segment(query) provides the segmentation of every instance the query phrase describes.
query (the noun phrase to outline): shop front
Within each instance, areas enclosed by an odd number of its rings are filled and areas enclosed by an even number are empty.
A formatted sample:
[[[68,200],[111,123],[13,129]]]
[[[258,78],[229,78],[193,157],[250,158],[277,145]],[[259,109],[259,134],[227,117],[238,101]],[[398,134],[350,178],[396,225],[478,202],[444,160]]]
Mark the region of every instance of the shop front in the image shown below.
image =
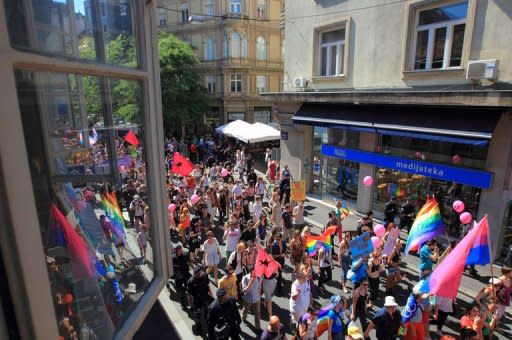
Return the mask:
[[[313,163],[310,193],[326,201],[341,199],[351,201],[362,213],[368,208],[376,212],[383,212],[386,204],[394,196],[399,207],[409,201],[418,212],[428,196],[435,195],[438,199],[445,223],[449,232],[458,236],[462,231],[457,215],[451,208],[453,201],[458,199],[464,201],[467,210],[474,216],[478,215],[481,191],[491,189],[493,177],[486,167],[492,133],[501,114],[500,110],[463,110],[451,108],[351,106],[324,104],[304,104],[293,117],[294,123],[313,125],[312,156]],[[375,180],[372,187],[361,190],[361,178],[370,174]]]

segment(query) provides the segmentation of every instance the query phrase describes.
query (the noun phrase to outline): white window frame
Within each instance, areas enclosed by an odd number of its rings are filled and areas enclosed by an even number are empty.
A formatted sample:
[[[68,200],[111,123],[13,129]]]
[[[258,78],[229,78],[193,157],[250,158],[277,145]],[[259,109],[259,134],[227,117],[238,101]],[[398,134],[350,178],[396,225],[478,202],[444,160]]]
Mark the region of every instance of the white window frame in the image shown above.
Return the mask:
[[[180,8],[181,20],[182,23],[187,23],[190,15],[189,12],[189,4],[187,3],[183,3]]]
[[[242,75],[239,73],[232,73],[230,76],[230,92],[233,93],[241,93],[243,89],[242,86]],[[234,83],[234,88],[235,90],[233,92],[233,85]]]
[[[267,52],[266,39],[262,36],[258,36],[256,40],[256,59],[261,61],[262,60],[267,60]]]
[[[34,226],[39,227],[39,222],[29,161],[26,154],[24,133],[14,73],[14,69],[38,72],[49,72],[136,80],[142,83],[141,104],[143,123],[149,133],[144,133],[144,144],[147,155],[147,179],[151,194],[148,198],[151,216],[153,238],[152,247],[154,258],[154,277],[129,315],[116,329],[115,340],[132,338],[154,305],[172,272],[173,267],[169,253],[169,234],[165,227],[168,216],[163,203],[165,185],[161,170],[164,165],[163,151],[160,144],[163,138],[158,57],[158,51],[153,47],[158,45],[157,31],[154,26],[158,21],[155,2],[133,1],[130,10],[135,19],[134,28],[140,63],[139,69],[70,59],[65,56],[50,56],[36,47],[32,50],[21,50],[12,47],[10,42],[4,1],[0,5],[0,73],[3,82],[0,97],[4,110],[0,118],[0,156],[10,155],[9,162],[2,162],[2,196],[8,204],[2,204],[3,211],[8,218],[1,231],[2,240],[13,240],[7,243],[2,241],[2,256],[6,259],[5,271],[9,280],[9,289],[15,303],[13,307],[16,316],[24,316],[24,328],[19,330],[22,338],[30,338],[35,334],[42,339],[58,339],[58,321],[53,310],[53,297],[51,293],[47,269],[45,261],[44,241],[39,231],[35,231]],[[26,26],[31,33],[35,25],[29,21]],[[33,285],[26,285],[30,282],[38,282]],[[174,322],[184,322],[178,318]]]
[[[344,67],[345,53],[346,39],[347,31],[346,26],[332,29],[319,31],[318,34],[318,66],[317,73],[319,77],[324,77],[343,76],[345,73]],[[337,41],[329,43],[322,43],[322,35],[331,32],[340,30],[345,32],[345,38]],[[336,57],[335,70],[334,74],[329,74],[329,70],[331,66],[331,53],[329,53],[332,48],[336,48]],[[326,74],[322,75],[322,51],[323,47],[327,49],[326,68]],[[339,54],[341,49],[341,55]]]
[[[452,44],[453,36],[454,26],[461,24],[465,24],[465,31],[467,30],[468,22],[467,24],[468,13],[470,9],[470,4],[468,1],[468,7],[466,15],[466,18],[462,19],[439,22],[432,24],[428,24],[419,26],[419,21],[420,13],[424,11],[442,7],[448,5],[460,3],[458,2],[451,3],[440,3],[438,6],[426,8],[419,8],[416,10],[414,30],[414,38],[413,49],[411,55],[412,62],[410,67],[414,71],[443,70],[448,69],[459,69],[463,66],[461,61],[461,65],[457,66],[449,66],[451,57]],[[446,28],[446,33],[444,50],[443,55],[443,66],[440,68],[432,68],[433,57],[434,55],[435,31],[441,28]],[[416,54],[418,39],[418,33],[424,31],[428,31],[427,48],[425,67],[424,69],[415,69],[416,59]],[[465,39],[462,46],[466,43]]]
[[[214,16],[215,14],[215,1],[213,0],[205,0],[204,7],[204,15],[210,16]]]
[[[215,39],[211,37],[207,37],[205,40],[204,47],[204,59],[210,61],[215,60]]]
[[[216,76],[212,75],[208,75],[204,78],[206,78],[206,86],[208,93],[213,95],[216,94]]]
[[[267,80],[268,80],[266,75],[256,75],[256,89],[257,93],[259,93],[266,92],[267,88]],[[262,85],[263,82],[263,87]]]
[[[230,13],[235,14],[241,14],[242,12],[242,0],[230,0],[230,4],[229,9],[230,7]]]

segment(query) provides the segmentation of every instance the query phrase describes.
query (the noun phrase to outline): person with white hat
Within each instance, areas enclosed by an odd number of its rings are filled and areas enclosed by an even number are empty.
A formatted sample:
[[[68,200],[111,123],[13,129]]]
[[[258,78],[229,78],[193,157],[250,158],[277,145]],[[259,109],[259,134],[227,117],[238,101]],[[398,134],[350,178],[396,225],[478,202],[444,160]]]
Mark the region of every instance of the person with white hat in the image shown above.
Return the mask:
[[[371,330],[376,329],[376,338],[379,340],[393,340],[397,339],[402,319],[401,314],[397,307],[399,305],[395,302],[395,298],[392,296],[386,296],[384,306],[375,313],[373,317],[369,322],[368,326],[364,333],[364,337],[368,337]]]

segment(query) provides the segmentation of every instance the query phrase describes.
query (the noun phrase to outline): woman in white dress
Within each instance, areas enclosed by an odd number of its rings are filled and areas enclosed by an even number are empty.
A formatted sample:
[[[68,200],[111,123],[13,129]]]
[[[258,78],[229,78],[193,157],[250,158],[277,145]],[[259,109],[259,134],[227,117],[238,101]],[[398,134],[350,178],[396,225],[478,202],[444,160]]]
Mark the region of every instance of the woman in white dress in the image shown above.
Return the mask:
[[[214,236],[213,231],[208,231],[207,235],[207,239],[203,245],[203,262],[207,267],[207,274],[209,274],[213,268],[214,281],[217,286],[218,278],[218,265],[220,261],[220,257],[221,257],[219,245],[217,240]]]

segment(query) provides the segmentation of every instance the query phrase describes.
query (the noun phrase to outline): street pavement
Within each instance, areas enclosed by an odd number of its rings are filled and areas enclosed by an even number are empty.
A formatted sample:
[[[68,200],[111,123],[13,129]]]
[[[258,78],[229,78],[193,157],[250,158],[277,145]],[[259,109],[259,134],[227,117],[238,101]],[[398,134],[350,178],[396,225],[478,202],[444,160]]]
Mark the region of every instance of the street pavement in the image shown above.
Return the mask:
[[[488,267],[476,267],[480,276],[473,277],[465,273],[461,282],[460,293],[455,304],[455,315],[449,317],[444,327],[444,333],[457,337],[459,333],[459,321],[466,304],[472,300],[488,280],[490,276]],[[418,269],[419,260],[417,256],[411,255],[403,255],[401,268],[406,277],[394,291],[394,295],[399,305],[403,307],[411,289],[418,280]],[[306,221],[314,233],[320,233],[323,226],[328,218],[328,212],[332,210],[334,202],[324,201],[308,196],[305,205],[305,212]],[[284,325],[289,325],[289,299],[291,287],[291,279],[292,267],[288,259],[283,273],[284,281],[283,294],[276,293],[273,299],[273,314],[277,314]],[[335,260],[336,265],[333,271],[333,281],[326,284],[326,293],[315,297],[315,305],[320,308],[328,305],[330,296],[336,294],[350,297],[352,290],[347,294],[343,294],[339,281],[341,277],[341,271]],[[182,334],[182,339],[189,339],[192,335],[188,330],[192,329],[193,323],[188,310],[179,306],[174,288],[170,284],[170,294],[174,317],[179,318],[179,323],[189,327],[180,327],[187,329],[187,334]],[[243,322],[241,326],[243,339],[257,339],[253,325],[254,321],[253,315],[249,314],[247,322]],[[344,220],[343,225],[344,230],[355,230],[359,217],[354,207],[348,204],[351,214]],[[495,334],[495,339],[512,339],[512,329],[509,312],[506,318],[502,324],[503,334]],[[381,291],[373,309],[368,309],[371,316],[375,310],[383,305],[385,277],[381,277]],[[262,319],[261,328],[267,327],[268,316],[262,303],[261,309]],[[430,326],[432,340],[440,338],[434,333],[436,329],[433,319]],[[217,236],[224,248],[222,241],[222,230],[218,227]],[[401,237],[404,241],[408,235],[402,231]],[[222,268],[226,265],[224,258],[218,268]],[[495,276],[499,275],[499,269],[495,267]],[[371,338],[375,340],[375,333],[371,332]],[[215,292],[215,289],[212,278],[211,285]],[[292,334],[289,330],[288,334],[289,338]],[[377,223],[380,216],[377,214]],[[322,338],[327,338],[325,333]],[[357,325],[361,327],[358,320]]]

